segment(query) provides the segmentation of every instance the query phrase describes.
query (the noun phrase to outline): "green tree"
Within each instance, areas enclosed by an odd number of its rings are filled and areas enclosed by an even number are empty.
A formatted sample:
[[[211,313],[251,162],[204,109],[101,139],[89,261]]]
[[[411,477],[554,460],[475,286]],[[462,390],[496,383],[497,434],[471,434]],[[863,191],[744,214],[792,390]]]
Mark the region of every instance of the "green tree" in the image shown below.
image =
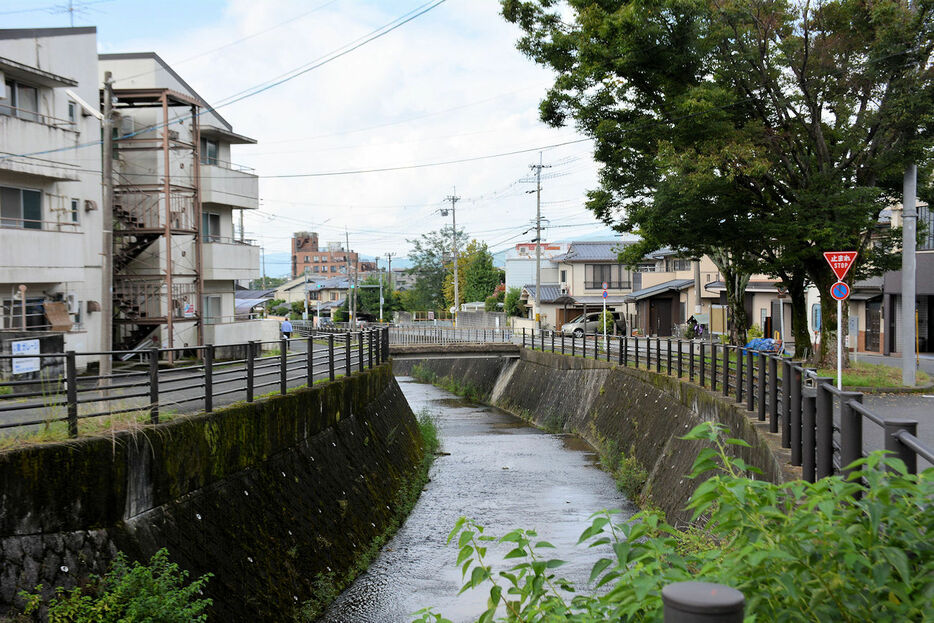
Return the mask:
[[[412,266],[409,272],[417,278],[407,298],[407,307],[408,311],[435,310],[445,308],[444,282],[448,269],[448,263],[453,264],[453,227],[445,227],[440,230],[423,234],[420,238],[406,240],[414,247],[409,256]],[[458,229],[456,238],[458,248],[463,248],[466,237],[462,229]]]
[[[521,288],[513,287],[508,289],[504,299],[504,311],[509,316],[523,317],[525,315],[524,311],[524,307],[521,302]]]
[[[391,317],[391,313],[402,308],[401,302],[398,293],[391,291],[388,276],[381,274],[371,274],[361,282],[360,286],[367,286],[358,289],[358,312],[369,314],[376,318],[379,318],[380,304],[379,300],[380,294],[380,287],[368,287],[372,286],[379,286],[381,277],[384,302],[383,306],[384,318]]]
[[[835,346],[835,306],[826,292],[833,278],[821,254],[828,250],[859,250],[862,255],[851,279],[889,269],[898,232],[879,233],[877,225],[879,210],[898,201],[905,163],[918,162],[921,188],[927,188],[934,141],[934,69],[930,66],[934,39],[933,2],[822,0],[812,3],[765,0],[630,2],[622,0],[502,0],[503,16],[526,31],[518,47],[536,61],[556,71],[557,77],[541,106],[542,119],[557,126],[572,121],[595,141],[595,157],[601,162],[600,187],[589,194],[588,206],[599,218],[623,230],[641,232],[650,242],[698,252],[721,248],[741,275],[757,269],[782,279],[793,301],[797,347],[807,344],[803,289],[811,282],[822,292],[821,360]]]
[[[474,239],[467,246],[458,257],[459,289],[460,303],[481,301],[485,300],[503,280],[503,272],[493,266],[493,256],[489,253],[487,245]],[[453,261],[447,265],[448,270],[444,280],[444,290],[446,307],[454,306],[453,275]]]

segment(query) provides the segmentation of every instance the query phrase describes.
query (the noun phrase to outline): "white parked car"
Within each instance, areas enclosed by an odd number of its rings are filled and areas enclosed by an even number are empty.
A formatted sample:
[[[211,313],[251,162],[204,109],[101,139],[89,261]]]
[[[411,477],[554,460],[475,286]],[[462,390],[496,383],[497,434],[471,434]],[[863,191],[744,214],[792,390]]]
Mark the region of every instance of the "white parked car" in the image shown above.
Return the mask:
[[[563,324],[561,330],[562,333],[579,337],[585,334],[602,333],[603,328],[600,321],[603,311],[597,312],[588,312],[585,317],[582,315],[569,322]],[[617,333],[625,334],[625,322],[618,313],[611,312],[617,329]],[[612,333],[612,328],[608,326],[608,333]]]

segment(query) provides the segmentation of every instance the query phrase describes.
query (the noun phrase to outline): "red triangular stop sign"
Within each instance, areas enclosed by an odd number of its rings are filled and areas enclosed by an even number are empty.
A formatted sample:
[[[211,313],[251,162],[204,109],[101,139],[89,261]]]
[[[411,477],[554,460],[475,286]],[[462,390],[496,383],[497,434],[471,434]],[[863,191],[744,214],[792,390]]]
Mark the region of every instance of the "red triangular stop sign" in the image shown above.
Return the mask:
[[[823,254],[828,263],[838,279],[842,281],[855,260],[858,252],[852,251],[846,251],[844,252],[826,252]]]

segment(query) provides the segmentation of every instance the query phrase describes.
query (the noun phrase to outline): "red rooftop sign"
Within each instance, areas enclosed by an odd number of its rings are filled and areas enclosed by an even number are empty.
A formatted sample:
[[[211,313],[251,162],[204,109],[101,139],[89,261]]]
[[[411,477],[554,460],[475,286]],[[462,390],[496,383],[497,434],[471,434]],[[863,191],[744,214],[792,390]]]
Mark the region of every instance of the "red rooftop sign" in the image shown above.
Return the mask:
[[[844,252],[826,252],[823,254],[828,263],[838,279],[842,281],[855,260],[858,252],[852,251]]]

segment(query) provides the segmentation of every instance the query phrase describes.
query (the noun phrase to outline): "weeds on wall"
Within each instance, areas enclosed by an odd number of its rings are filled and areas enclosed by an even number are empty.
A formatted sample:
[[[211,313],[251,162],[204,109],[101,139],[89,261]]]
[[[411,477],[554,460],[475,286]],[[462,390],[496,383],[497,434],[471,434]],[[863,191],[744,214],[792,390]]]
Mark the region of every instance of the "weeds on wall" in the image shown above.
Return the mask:
[[[683,438],[707,442],[694,464],[691,478],[713,471],[714,475],[699,485],[687,506],[693,511],[695,526],[685,532],[672,527],[657,510],[644,510],[625,522],[615,522],[614,511],[597,512],[578,542],[606,553],[592,567],[588,587],[576,587],[558,574],[565,562],[546,557],[551,544],[539,540],[534,531],[514,530],[498,537],[486,534],[482,525],[461,517],[449,535],[449,543],[456,543],[465,590],[482,588],[489,591],[488,608],[477,621],[662,622],[661,589],[671,583],[694,580],[726,584],[742,591],[746,598],[746,622],[797,621],[929,621],[934,584],[934,516],[930,505],[934,495],[934,469],[910,476],[902,462],[878,452],[853,463],[854,473],[847,478],[829,477],[812,484],[803,481],[775,484],[750,477],[756,470],[727,452],[728,445],[749,445],[743,440],[725,438],[723,426],[704,422]],[[493,570],[487,552],[490,547],[509,549],[504,559],[516,561],[510,568]],[[416,623],[451,623],[428,607],[416,614]]]
[[[51,623],[118,623],[130,621],[148,621],[154,623],[187,623],[207,621],[206,609],[212,604],[210,599],[201,597],[202,590],[210,578],[210,573],[188,583],[188,573],[169,561],[167,549],[160,549],[146,565],[134,561],[131,565],[124,554],[119,553],[111,564],[110,570],[103,576],[91,576],[89,584],[68,591],[60,587],[56,589],[54,596],[47,600],[42,597],[42,586],[37,586],[35,592],[21,591],[20,596],[25,602],[23,613],[12,620],[16,622],[47,621]],[[46,607],[46,617],[39,616]]]
[[[412,369],[412,377],[420,382],[429,383],[439,387],[445,390],[474,402],[482,402],[485,398],[484,393],[469,383],[464,383],[449,377],[441,377],[429,369],[419,364],[415,364]]]

